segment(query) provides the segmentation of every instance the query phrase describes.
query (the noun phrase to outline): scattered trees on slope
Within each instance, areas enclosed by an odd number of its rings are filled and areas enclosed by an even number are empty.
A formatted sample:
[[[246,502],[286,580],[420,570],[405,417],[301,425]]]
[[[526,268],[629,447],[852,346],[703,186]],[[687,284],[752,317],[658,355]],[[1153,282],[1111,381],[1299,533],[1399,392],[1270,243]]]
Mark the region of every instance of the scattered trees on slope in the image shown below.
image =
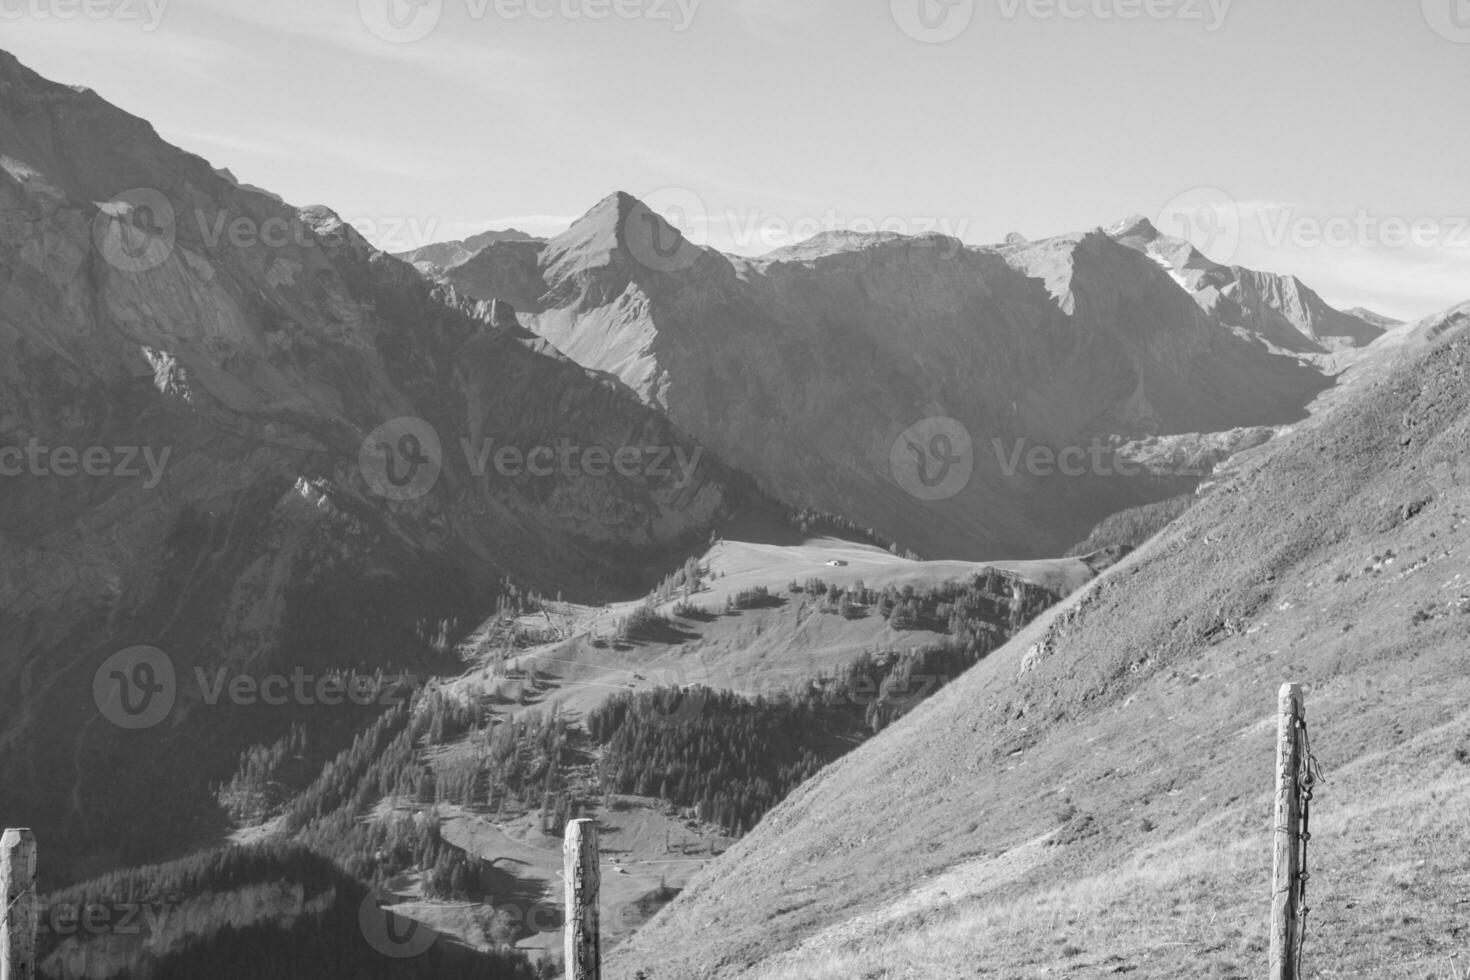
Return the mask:
[[[1124,546],[1136,549],[1191,508],[1198,498],[1191,493],[1121,511],[1106,518],[1094,528],[1087,539],[1069,550],[1065,557],[1079,557],[1091,554],[1109,547]]]

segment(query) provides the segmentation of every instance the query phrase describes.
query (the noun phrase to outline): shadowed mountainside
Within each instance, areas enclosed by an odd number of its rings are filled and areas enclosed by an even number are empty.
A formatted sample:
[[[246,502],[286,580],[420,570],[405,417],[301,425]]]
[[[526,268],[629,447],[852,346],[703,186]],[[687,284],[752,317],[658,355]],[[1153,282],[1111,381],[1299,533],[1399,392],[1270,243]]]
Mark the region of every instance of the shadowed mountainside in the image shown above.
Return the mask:
[[[429,639],[492,610],[507,575],[525,586],[609,594],[643,585],[642,568],[704,536],[733,503],[729,472],[615,379],[580,367],[490,308],[429,285],[408,265],[376,251],[325,208],[292,209],[161,140],[151,126],[88,91],[48,82],[0,52],[0,462],[0,773],[7,786],[0,817],[20,813],[66,840],[45,839],[50,871],[68,877],[61,850],[89,853],[97,869],[153,857],[160,840],[175,849],[214,830],[197,816],[209,784],[243,746],[237,729],[285,726],[284,711],[243,723],[227,708],[209,712],[192,684],[183,682],[170,726],[124,735],[101,719],[92,698],[94,673],[112,653],[140,643],[164,649],[182,679],[196,668],[263,675],[303,670],[435,669],[445,644]],[[565,446],[637,449],[635,474],[556,467],[548,476],[512,475],[486,464],[486,449]],[[693,462],[682,470],[644,467],[654,453]]]

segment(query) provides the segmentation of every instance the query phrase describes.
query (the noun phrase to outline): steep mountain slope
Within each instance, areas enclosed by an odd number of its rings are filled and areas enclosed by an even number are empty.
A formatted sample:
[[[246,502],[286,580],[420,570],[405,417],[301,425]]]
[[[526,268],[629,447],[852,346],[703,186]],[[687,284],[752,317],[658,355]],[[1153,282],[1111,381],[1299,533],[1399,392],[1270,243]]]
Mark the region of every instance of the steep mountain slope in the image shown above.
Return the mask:
[[[45,835],[49,871],[66,880],[83,853],[100,869],[213,833],[199,818],[201,802],[248,736],[289,726],[291,711],[206,704],[191,671],[263,674],[434,667],[445,644],[431,638],[492,609],[502,580],[512,575],[524,586],[605,593],[638,585],[642,564],[703,537],[732,501],[728,472],[614,379],[581,368],[517,326],[511,315],[430,287],[408,265],[375,251],[324,207],[299,210],[239,185],[92,93],[48,82],[0,53],[0,604],[0,824],[32,824]],[[167,725],[123,735],[100,715],[93,679],[112,653],[140,644],[163,649],[176,669],[178,703]],[[497,466],[489,451],[568,447],[637,452],[626,472],[576,456],[538,475],[528,459],[520,469]]]
[[[1469,304],[1414,328],[1434,347],[1287,436],[1237,457],[1221,485],[1148,545],[1059,606],[907,718],[800,789],[614,956],[612,978],[845,978],[1127,973],[1136,977],[1259,976],[1265,969],[1276,692],[1285,680],[1306,683],[1313,752],[1327,772],[1313,804],[1308,962],[1314,975],[1369,978],[1454,977],[1464,950],[1464,897],[1470,890],[1465,814],[1470,810],[1470,468],[1470,308]]]
[[[405,252],[394,253],[397,258],[414,265],[422,263],[439,268],[447,268],[466,261],[488,245],[503,242],[536,240],[530,235],[517,229],[511,228],[503,230],[490,230],[463,240],[436,243]]]
[[[943,236],[834,233],[755,259],[740,259],[695,246],[635,198],[616,193],[546,245],[493,245],[445,274],[445,280],[478,299],[508,298],[526,324],[579,363],[613,373],[684,428],[785,499],[848,516],[929,557],[988,559],[1059,554],[1110,512],[1190,490],[1199,473],[1120,473],[1114,453],[1121,441],[1150,435],[1204,433],[1292,422],[1330,381],[1321,369],[1277,348],[1262,333],[1233,328],[1201,310],[1159,264],[1101,232],[991,249],[970,248]],[[1064,450],[1069,477],[1047,461]]]
[[[1362,347],[1374,341],[1393,323],[1379,317],[1336,310],[1294,276],[1262,272],[1239,266],[1226,266],[1213,262],[1187,241],[1161,234],[1147,218],[1133,216],[1108,231],[1116,240],[1145,254],[1171,273],[1178,283],[1191,292],[1202,308],[1222,322],[1257,335],[1286,351],[1307,354]]]

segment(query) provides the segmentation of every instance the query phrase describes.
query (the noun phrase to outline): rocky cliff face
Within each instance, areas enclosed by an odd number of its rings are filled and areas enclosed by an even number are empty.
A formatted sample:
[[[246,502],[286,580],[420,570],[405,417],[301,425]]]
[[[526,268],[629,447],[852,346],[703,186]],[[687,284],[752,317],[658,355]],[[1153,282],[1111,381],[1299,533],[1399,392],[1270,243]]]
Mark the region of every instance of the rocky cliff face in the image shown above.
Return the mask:
[[[1316,343],[1300,335],[1294,348],[1272,339],[1279,322],[1237,325],[1206,309],[1172,266],[1141,248],[1133,235],[1094,233],[1031,243],[1019,238],[1000,248],[972,248],[944,236],[828,234],[756,259],[739,259],[693,245],[634,198],[619,193],[600,203],[564,234],[546,244],[491,245],[443,279],[476,298],[513,297],[524,323],[579,363],[613,373],[671,419],[784,498],[846,515],[930,557],[998,558],[1058,554],[1108,512],[1189,489],[1196,473],[1173,479],[1117,465],[1116,447],[1147,436],[1218,432],[1291,422],[1330,380],[1296,354]],[[1265,309],[1317,310],[1299,290],[1293,305],[1250,277],[1185,254],[1193,277],[1265,321]]]
[[[429,285],[408,265],[376,251],[326,208],[295,209],[235,182],[91,92],[47,82],[0,52],[0,778],[0,823],[38,822],[58,878],[76,869],[64,857],[136,860],[155,856],[152,840],[183,844],[207,832],[198,805],[251,730],[280,728],[286,713],[250,718],[204,701],[188,679],[194,668],[252,673],[432,666],[423,624],[482,613],[506,575],[529,587],[610,589],[623,569],[706,530],[730,502],[726,472],[695,443],[612,378],[580,367],[516,324],[513,314]],[[142,643],[165,651],[181,680],[168,724],[124,735],[98,713],[93,680],[111,653]]]
[[[1114,239],[1152,258],[1192,294],[1203,309],[1221,323],[1249,332],[1286,352],[1309,355],[1365,347],[1381,336],[1392,323],[1374,315],[1334,309],[1296,277],[1219,264],[1208,259],[1187,241],[1162,234],[1146,219],[1134,216],[1109,231]]]

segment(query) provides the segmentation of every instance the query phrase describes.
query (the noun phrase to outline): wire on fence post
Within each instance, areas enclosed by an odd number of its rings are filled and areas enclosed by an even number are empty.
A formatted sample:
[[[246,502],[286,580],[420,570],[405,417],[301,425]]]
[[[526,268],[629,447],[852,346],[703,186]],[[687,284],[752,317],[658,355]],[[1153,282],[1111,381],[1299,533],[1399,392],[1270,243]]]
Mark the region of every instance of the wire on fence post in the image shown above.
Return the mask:
[[[1303,716],[1302,689],[1298,684],[1285,684],[1280,690],[1278,702],[1278,732],[1274,816],[1272,903],[1270,930],[1269,980],[1300,980],[1297,968],[1298,952],[1298,900],[1301,893],[1300,798],[1298,781],[1301,743],[1299,724]]]
[[[1315,786],[1326,781],[1311,750],[1302,687],[1296,683],[1282,686],[1278,703],[1278,746],[1276,779],[1273,860],[1273,890],[1270,932],[1269,980],[1302,980],[1302,964],[1307,919],[1308,849],[1310,838],[1310,807]]]
[[[1307,888],[1309,880],[1308,850],[1310,839],[1310,807],[1315,786],[1326,781],[1315,756],[1311,752],[1304,702],[1300,707],[1296,724],[1297,752],[1296,792],[1298,797],[1300,850],[1298,859],[1295,936],[1296,944],[1292,961],[1298,979],[1303,975],[1302,966],[1307,919],[1310,910],[1307,904]]]

